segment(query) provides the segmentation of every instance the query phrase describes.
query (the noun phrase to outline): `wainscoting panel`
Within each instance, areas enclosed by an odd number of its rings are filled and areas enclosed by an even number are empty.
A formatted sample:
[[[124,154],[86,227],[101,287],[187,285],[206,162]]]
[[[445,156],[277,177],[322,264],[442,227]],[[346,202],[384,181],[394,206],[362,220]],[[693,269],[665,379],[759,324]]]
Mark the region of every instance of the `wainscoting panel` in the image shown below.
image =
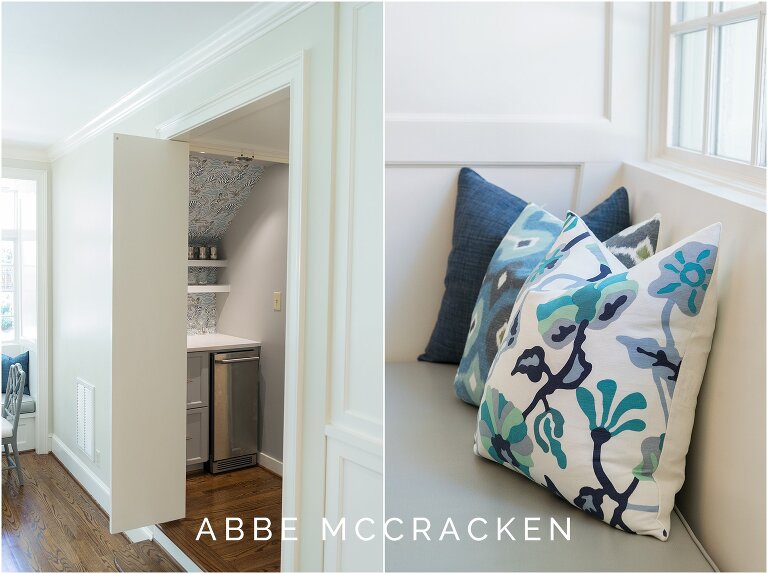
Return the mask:
[[[337,127],[338,138],[334,254],[334,283],[331,421],[377,439],[382,436],[383,402],[383,331],[381,307],[383,300],[383,226],[382,211],[383,197],[382,92],[382,8],[380,4],[352,4],[340,6],[339,77],[345,79],[339,83]]]
[[[383,101],[383,7],[377,3],[347,4],[338,6],[338,72],[336,134],[337,140],[333,250],[333,272],[329,423],[325,429],[326,440],[325,517],[334,527],[341,518],[346,522],[346,540],[329,536],[323,543],[324,570],[329,571],[381,571],[383,567],[383,541],[381,535],[383,512],[383,259]],[[360,523],[360,536],[375,535],[371,541],[362,541],[355,532],[355,525],[361,517],[374,520]]]
[[[336,428],[328,428],[327,432],[326,507],[325,518],[334,529],[343,517],[345,524],[346,540],[342,540],[341,531],[335,536],[327,535],[324,545],[324,571],[381,571],[383,567],[383,469],[381,445],[361,444],[358,437]],[[372,540],[362,540],[372,536]]]
[[[555,163],[522,164],[514,163],[431,162],[407,163],[388,162],[386,173],[386,216],[385,233],[386,273],[386,360],[412,360],[423,351],[435,322],[444,290],[443,280],[451,241],[458,175],[461,165],[471,167],[490,181],[523,198],[541,205],[559,217],[564,217],[568,209],[579,213],[588,211],[611,189],[621,164],[612,162],[599,164]]]
[[[386,361],[412,361],[423,351],[435,322],[444,290],[443,281],[451,240],[458,173],[461,166],[469,166],[494,183],[561,216],[570,209],[583,214],[621,185],[621,162],[645,157],[648,58],[649,6],[641,3],[597,3],[575,7],[524,2],[514,4],[474,3],[470,8],[460,5],[401,4],[387,7],[387,33],[393,41],[387,43],[385,216],[386,254]],[[433,10],[441,10],[441,27],[431,26]],[[455,54],[457,45],[471,46],[468,53]],[[553,58],[552,46],[560,46]]]
[[[388,113],[500,117],[541,116],[567,118],[603,118],[606,112],[606,100],[610,95],[610,50],[605,50],[611,36],[611,6],[607,3],[482,3],[441,3],[387,4],[387,61],[386,94]]]

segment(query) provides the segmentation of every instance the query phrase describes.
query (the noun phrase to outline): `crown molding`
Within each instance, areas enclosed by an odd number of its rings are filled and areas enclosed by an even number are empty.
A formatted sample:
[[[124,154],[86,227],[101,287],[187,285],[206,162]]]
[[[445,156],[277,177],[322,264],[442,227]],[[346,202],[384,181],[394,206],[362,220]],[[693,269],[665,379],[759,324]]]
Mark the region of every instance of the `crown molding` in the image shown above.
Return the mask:
[[[2,160],[18,160],[36,162],[49,163],[49,158],[47,151],[38,147],[33,147],[13,142],[2,142]]]
[[[314,4],[310,3],[288,3],[266,2],[257,4],[229,23],[223,26],[205,40],[184,54],[143,84],[126,95],[85,125],[69,136],[48,148],[48,156],[51,162],[68,153],[155,100],[163,94],[214,65],[228,56],[295,17]]]

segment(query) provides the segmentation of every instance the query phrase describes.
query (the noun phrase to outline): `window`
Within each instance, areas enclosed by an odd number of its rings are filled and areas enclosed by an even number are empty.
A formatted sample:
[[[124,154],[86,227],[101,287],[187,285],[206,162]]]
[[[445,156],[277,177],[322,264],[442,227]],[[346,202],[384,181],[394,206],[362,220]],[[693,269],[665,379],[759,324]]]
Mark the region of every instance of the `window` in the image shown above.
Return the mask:
[[[765,97],[765,4],[748,2],[673,2],[665,5],[663,17],[664,24],[665,58],[662,83],[666,85],[666,99],[661,120],[666,123],[661,147],[662,155],[728,176],[739,174],[754,182],[764,182],[766,165]]]
[[[37,340],[37,269],[36,264],[37,180],[2,178],[0,192],[0,221],[2,232],[0,239],[0,340],[7,342],[26,340]]]

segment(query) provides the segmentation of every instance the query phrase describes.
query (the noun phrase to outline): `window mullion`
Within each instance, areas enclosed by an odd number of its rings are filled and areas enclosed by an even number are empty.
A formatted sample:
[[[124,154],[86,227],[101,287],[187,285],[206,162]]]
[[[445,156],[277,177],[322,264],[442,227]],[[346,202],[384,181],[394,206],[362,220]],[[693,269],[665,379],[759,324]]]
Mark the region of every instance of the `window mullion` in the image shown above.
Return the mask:
[[[21,309],[21,270],[22,266],[21,257],[21,215],[21,203],[18,189],[14,194],[16,222],[15,222],[17,238],[14,243],[14,310],[13,314],[14,326],[14,339],[16,342],[20,341]]]
[[[712,104],[714,93],[715,78],[714,77],[714,67],[715,63],[714,52],[715,38],[714,27],[712,23],[708,23],[706,32],[707,36],[706,40],[705,77],[704,110],[702,154],[708,156],[711,152],[711,146]],[[712,5],[710,4],[709,9],[711,14]]]
[[[758,165],[759,161],[760,144],[764,127],[762,126],[761,117],[764,96],[763,89],[764,84],[763,75],[765,71],[764,65],[765,35],[765,12],[761,10],[758,16],[758,25],[756,47],[757,51],[756,62],[753,110],[752,141],[751,144],[751,165]]]
[[[680,46],[681,36],[674,36],[674,42],[670,41],[670,46],[674,45],[674,66],[670,66],[669,77],[673,81],[671,94],[674,94],[674,100],[670,111],[672,119],[672,130],[670,140],[674,146],[679,146],[680,142],[680,112],[682,99],[681,98],[681,76],[678,70],[682,69],[682,51]],[[667,60],[671,63],[671,59]]]
[[[663,122],[663,131],[661,137],[657,139],[658,145],[657,153],[662,152],[675,140],[676,124],[675,104],[673,100],[673,94],[677,93],[675,89],[673,72],[674,68],[672,61],[672,51],[675,45],[670,32],[671,12],[671,2],[663,3],[661,25],[662,29],[661,70],[661,86],[662,90],[660,99],[661,109],[660,117]]]

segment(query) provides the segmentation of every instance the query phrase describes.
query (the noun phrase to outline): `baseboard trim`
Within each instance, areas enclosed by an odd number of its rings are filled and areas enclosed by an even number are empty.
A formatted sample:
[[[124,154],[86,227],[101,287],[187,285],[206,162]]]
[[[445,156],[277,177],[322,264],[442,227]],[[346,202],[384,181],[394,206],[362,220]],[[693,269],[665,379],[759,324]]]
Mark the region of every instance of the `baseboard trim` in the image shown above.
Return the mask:
[[[283,476],[283,462],[263,453],[258,453],[257,460],[258,464],[268,470],[281,477]]]
[[[124,533],[132,543],[134,543],[149,540],[153,540],[153,534],[150,527],[140,527],[142,528],[133,529],[125,531]]]
[[[104,510],[109,515],[111,511],[110,489],[65,443],[54,434],[52,437],[52,451],[58,459],[80,484],[94,499]]]
[[[168,538],[156,525],[148,527],[152,535],[154,541],[160,546],[187,572],[204,572],[201,568]]]

